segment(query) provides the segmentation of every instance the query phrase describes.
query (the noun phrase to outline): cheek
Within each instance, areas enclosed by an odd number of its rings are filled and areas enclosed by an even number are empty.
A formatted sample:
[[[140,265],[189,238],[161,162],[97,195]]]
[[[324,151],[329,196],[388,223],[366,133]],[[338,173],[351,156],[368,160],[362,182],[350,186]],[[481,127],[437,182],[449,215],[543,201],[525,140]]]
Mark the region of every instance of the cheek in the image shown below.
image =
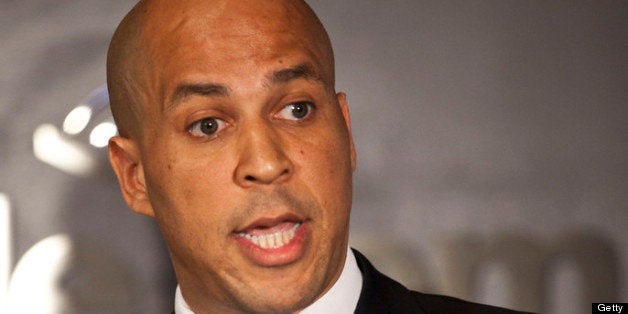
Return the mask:
[[[319,136],[317,141],[312,143],[308,143],[308,148],[303,149],[305,152],[304,157],[308,163],[318,171],[320,175],[330,176],[329,179],[345,179],[348,174],[350,177],[351,169],[350,142],[345,127],[339,126],[331,130],[322,136]]]
[[[171,158],[165,167],[160,167],[159,174],[147,184],[152,192],[151,199],[157,221],[174,255],[185,260],[197,260],[197,256],[202,256],[206,259],[215,260],[221,257],[212,255],[213,250],[208,250],[222,244],[221,239],[227,234],[231,232],[232,227],[229,223],[231,218],[230,214],[231,202],[235,197],[225,186],[224,182],[231,179],[221,166],[215,167],[207,161]]]
[[[300,150],[299,159],[300,168],[302,171],[302,181],[318,199],[319,203],[325,209],[329,208],[335,212],[340,211],[348,212],[352,195],[352,178],[350,150],[350,144],[347,136],[339,130],[338,133],[331,133],[326,136],[322,136],[315,142],[310,142]]]
[[[180,149],[163,150],[164,154],[154,161],[147,170],[146,184],[153,207],[160,223],[166,227],[186,228],[194,231],[194,226],[202,222],[220,220],[223,213],[222,208],[229,208],[229,200],[232,199],[228,186],[225,182],[232,180],[232,174],[228,170],[230,166],[224,163],[227,158]],[[176,154],[170,154],[166,152],[176,152]]]

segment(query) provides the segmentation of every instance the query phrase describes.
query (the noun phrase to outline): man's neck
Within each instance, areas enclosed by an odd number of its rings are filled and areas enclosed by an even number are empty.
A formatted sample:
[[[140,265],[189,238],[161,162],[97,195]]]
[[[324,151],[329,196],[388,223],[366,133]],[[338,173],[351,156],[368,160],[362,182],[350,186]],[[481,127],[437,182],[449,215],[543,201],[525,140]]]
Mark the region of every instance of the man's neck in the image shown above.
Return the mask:
[[[320,298],[306,308],[299,312],[301,314],[333,313],[353,313],[357,305],[362,287],[362,275],[358,266],[353,252],[348,247],[348,250],[343,268],[339,278],[329,290]],[[175,296],[175,314],[194,314],[185,301],[178,285]]]

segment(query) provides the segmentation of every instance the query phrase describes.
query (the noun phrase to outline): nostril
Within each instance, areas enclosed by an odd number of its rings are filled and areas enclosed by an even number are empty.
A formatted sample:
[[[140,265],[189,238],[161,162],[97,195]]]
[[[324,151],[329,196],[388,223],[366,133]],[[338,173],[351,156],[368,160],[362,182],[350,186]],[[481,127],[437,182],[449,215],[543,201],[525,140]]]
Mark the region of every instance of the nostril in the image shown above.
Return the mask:
[[[248,176],[245,176],[245,180],[250,181],[256,181],[256,178],[250,175],[246,175]]]

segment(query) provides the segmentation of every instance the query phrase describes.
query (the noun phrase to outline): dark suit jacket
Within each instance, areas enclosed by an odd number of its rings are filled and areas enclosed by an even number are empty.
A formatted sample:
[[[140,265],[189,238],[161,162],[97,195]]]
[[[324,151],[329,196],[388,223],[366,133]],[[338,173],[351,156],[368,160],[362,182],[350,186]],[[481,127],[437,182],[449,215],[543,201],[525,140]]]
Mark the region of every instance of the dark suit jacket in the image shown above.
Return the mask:
[[[399,283],[377,271],[374,267],[361,253],[356,250],[352,249],[363,277],[363,285],[355,313],[358,314],[384,314],[388,313],[395,314],[455,314],[459,313],[464,314],[510,314],[523,313],[496,307],[478,304],[465,301],[451,297],[436,295],[425,294],[409,290]]]
[[[507,314],[522,313],[501,308],[473,303],[451,297],[437,295],[425,294],[409,290],[404,286],[379,272],[373,266],[359,251],[353,250],[356,259],[363,276],[363,285],[355,313],[358,314],[380,314],[385,313],[406,314],[453,314],[457,313],[472,314],[478,313],[495,314]]]

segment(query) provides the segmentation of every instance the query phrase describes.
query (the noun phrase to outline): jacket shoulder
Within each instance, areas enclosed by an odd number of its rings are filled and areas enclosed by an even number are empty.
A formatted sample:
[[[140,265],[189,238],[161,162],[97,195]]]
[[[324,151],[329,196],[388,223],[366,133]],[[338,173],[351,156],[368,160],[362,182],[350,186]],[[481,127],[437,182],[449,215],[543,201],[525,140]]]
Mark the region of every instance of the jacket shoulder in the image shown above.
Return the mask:
[[[498,307],[475,303],[448,296],[428,294],[418,293],[420,292],[411,291],[418,303],[422,305],[423,308],[425,308],[427,313],[469,313],[473,314],[476,313],[505,314],[515,314],[519,313],[522,314],[527,312],[520,312]]]
[[[487,314],[510,314],[523,313],[502,308],[465,301],[457,298],[446,296],[430,294],[426,294],[410,290],[399,283],[376,270],[370,262],[357,250],[352,250],[355,256],[363,277],[363,286],[355,313],[362,314],[378,313],[413,314],[465,313],[470,314],[480,313]]]

